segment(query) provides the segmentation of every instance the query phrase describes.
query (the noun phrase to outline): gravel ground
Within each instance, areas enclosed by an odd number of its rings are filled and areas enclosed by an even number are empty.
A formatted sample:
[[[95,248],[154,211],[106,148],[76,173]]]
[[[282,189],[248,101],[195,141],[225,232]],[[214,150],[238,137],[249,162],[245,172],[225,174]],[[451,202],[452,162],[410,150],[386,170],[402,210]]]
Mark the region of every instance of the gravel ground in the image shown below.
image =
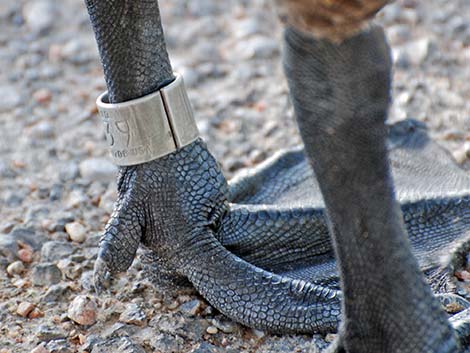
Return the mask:
[[[311,336],[274,336],[243,327],[226,319],[195,293],[186,293],[173,297],[160,293],[140,277],[141,264],[136,260],[130,272],[115,279],[109,293],[96,296],[91,289],[91,273],[100,233],[110,214],[115,196],[115,168],[108,159],[102,126],[96,114],[95,99],[105,88],[96,48],[84,5],[77,0],[22,0],[0,2],[0,164],[0,353],[25,352],[45,353],[50,352],[193,352],[197,353],[242,352],[314,352]],[[268,1],[173,0],[160,2],[171,58],[175,68],[185,76],[200,131],[228,177],[240,169],[256,165],[278,149],[299,143],[280,63],[280,29]],[[458,162],[467,167],[470,152],[470,9],[466,0],[404,0],[385,8],[378,20],[385,25],[392,45],[395,63],[394,104],[390,114],[392,120],[410,117],[426,122],[433,137],[451,151]]]

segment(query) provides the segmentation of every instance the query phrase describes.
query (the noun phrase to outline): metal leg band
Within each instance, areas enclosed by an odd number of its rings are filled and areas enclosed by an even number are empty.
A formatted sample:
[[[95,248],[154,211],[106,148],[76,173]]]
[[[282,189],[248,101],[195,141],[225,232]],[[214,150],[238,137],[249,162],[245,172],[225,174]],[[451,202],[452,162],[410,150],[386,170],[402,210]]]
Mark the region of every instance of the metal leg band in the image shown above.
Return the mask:
[[[97,106],[105,126],[105,131],[113,162],[118,165],[125,166],[143,163],[153,160],[168,154],[194,141],[199,135],[189,100],[184,85],[182,76],[175,73],[175,80],[158,91],[143,97],[133,100],[115,104],[107,102],[107,91],[100,95],[97,100]]]

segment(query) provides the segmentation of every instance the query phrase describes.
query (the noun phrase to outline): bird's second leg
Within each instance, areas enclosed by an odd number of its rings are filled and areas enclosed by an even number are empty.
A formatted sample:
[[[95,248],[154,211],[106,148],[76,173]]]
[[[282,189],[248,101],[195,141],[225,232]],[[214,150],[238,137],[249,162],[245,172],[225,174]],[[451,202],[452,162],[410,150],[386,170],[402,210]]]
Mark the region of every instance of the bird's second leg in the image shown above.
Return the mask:
[[[307,154],[315,171],[325,202],[341,278],[344,297],[341,336],[342,344],[332,349],[337,352],[401,352],[415,353],[422,352],[448,353],[457,351],[456,339],[445,314],[426,283],[411,252],[398,205],[395,200],[386,144],[386,129],[385,122],[390,98],[391,64],[389,49],[381,28],[370,27],[339,43],[326,39],[318,39],[291,27],[285,31],[285,67],[295,111]]]

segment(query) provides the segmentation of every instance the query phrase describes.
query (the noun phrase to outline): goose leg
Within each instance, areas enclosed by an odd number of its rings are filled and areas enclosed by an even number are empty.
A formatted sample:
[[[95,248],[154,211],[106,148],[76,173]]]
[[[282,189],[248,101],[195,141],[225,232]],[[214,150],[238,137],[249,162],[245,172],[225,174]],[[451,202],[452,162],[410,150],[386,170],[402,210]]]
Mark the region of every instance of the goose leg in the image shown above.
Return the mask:
[[[285,31],[285,67],[293,103],[305,148],[316,174],[325,202],[341,278],[344,297],[341,333],[346,352],[440,352],[457,352],[455,337],[445,314],[427,286],[410,249],[399,208],[395,200],[389,162],[385,143],[386,133],[385,123],[390,97],[391,64],[389,49],[381,29],[373,26],[337,44],[327,39],[316,39],[291,27]]]

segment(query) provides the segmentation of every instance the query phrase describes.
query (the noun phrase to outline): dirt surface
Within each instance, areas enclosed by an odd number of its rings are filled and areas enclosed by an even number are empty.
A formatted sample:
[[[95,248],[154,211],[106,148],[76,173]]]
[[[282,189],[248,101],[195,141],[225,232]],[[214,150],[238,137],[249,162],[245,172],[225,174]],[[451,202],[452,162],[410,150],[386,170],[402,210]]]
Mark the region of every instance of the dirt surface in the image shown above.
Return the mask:
[[[314,352],[312,336],[275,336],[243,327],[226,319],[195,293],[172,297],[158,291],[141,278],[139,261],[135,262],[131,270],[114,281],[109,292],[97,296],[91,288],[91,274],[100,234],[111,212],[115,195],[115,168],[109,161],[101,122],[96,114],[95,99],[105,88],[97,52],[84,5],[78,0],[0,1],[0,352],[185,352],[207,353],[232,352]],[[171,59],[175,69],[184,75],[201,133],[229,178],[237,170],[258,164],[277,150],[299,143],[280,63],[280,28],[268,1],[173,0],[160,2]],[[394,99],[391,121],[411,117],[427,123],[432,136],[452,152],[460,164],[467,165],[470,147],[470,10],[466,0],[436,0],[420,1],[404,0],[387,7],[378,18],[385,26],[393,48],[395,64]]]

